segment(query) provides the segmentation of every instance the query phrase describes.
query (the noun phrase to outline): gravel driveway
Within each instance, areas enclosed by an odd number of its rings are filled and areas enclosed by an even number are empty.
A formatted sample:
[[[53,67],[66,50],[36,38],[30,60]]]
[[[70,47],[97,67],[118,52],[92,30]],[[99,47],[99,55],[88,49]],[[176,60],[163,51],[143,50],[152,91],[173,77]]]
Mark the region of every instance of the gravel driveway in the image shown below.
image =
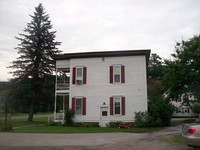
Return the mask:
[[[0,150],[108,150],[150,150],[188,150],[193,149],[186,146],[182,144],[179,145],[175,144],[171,144],[164,142],[159,139],[175,134],[180,134],[180,125],[175,127],[170,127],[160,131],[151,133],[142,133],[138,134],[134,133],[109,133],[87,134],[44,134],[10,133],[6,133],[0,132]]]

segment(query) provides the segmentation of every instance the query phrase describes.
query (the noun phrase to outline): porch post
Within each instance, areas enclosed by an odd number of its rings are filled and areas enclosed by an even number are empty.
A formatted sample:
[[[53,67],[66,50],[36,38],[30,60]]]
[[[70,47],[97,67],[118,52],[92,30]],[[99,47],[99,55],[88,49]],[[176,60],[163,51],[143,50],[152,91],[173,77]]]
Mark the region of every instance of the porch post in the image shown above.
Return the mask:
[[[56,92],[57,88],[57,67],[56,69],[56,77],[55,81],[56,79],[55,84],[55,96],[54,109],[54,121],[56,118],[56,108],[57,96]]]
[[[62,111],[63,115],[63,123],[64,125],[65,112],[65,95],[63,95],[63,113]]]

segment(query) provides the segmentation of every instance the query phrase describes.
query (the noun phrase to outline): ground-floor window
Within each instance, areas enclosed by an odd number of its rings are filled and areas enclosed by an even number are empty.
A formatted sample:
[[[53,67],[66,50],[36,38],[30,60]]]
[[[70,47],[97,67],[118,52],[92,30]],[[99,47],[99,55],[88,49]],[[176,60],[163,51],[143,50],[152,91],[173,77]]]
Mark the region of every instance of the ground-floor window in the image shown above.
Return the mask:
[[[75,115],[86,115],[86,97],[73,97],[72,100],[72,111],[73,111]]]
[[[125,115],[125,97],[123,96],[112,96],[114,97],[110,97],[110,115]]]

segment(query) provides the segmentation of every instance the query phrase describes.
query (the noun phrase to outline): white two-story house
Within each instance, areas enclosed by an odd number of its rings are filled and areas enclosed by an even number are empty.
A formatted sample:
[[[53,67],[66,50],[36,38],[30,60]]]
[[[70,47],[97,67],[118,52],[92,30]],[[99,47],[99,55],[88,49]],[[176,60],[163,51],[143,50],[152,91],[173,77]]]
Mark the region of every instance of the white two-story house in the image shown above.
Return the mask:
[[[107,123],[115,121],[128,122],[134,122],[134,112],[143,111],[147,111],[147,68],[150,52],[150,50],[123,50],[121,51],[109,51],[97,52],[75,53],[69,53],[55,56],[54,58],[56,62],[56,79],[55,102],[54,121],[64,121],[64,110],[67,108],[71,108],[75,115],[74,120],[76,122],[92,122],[99,123],[100,126],[106,126]]]

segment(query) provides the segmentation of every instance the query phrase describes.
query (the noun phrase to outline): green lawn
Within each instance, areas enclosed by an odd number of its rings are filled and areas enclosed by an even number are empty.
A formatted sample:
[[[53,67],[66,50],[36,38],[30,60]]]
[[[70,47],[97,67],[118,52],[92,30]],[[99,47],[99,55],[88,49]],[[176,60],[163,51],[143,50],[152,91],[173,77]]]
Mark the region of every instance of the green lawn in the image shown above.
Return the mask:
[[[27,117],[18,118],[12,117],[11,116],[11,120],[8,119],[7,123],[9,127],[12,126],[14,130],[15,127],[21,127],[33,125],[43,125],[48,123],[48,118],[46,117],[40,116],[42,117],[35,118],[34,117],[33,122],[29,122],[27,121]],[[3,129],[4,129],[5,125],[5,119],[3,118],[1,118],[0,123],[0,130]],[[27,116],[27,114],[25,115],[26,114],[22,115],[19,116]]]
[[[28,123],[27,118],[19,119],[15,119],[11,120],[11,125],[14,127],[20,127],[34,125],[43,125],[48,123],[48,121],[47,117],[43,117],[39,118],[35,118],[34,117],[33,122],[29,122]]]
[[[13,127],[13,129],[11,132],[30,133],[99,133],[118,132],[139,133],[151,132],[160,130],[163,128],[135,128],[135,127],[127,129],[128,128],[120,128],[122,129],[116,128],[111,128],[105,127],[107,128],[93,127],[70,127],[61,125],[57,125],[53,126],[48,125],[48,118],[43,116],[42,116],[38,118],[34,118],[33,122],[27,122],[27,117],[18,119],[16,118],[11,119],[11,120],[7,123]],[[0,128],[4,126],[4,120],[0,120]]]
[[[38,126],[38,125],[36,126],[26,127],[14,129],[13,132],[28,133],[102,133],[115,132],[119,132],[136,133],[141,133],[157,131],[161,129],[162,128],[128,128],[130,129],[124,128],[107,128],[109,127],[104,128],[96,127],[75,127],[59,126]]]
[[[181,138],[181,135],[173,135],[166,137],[162,139],[161,140],[168,143],[173,144],[182,144],[183,142]]]
[[[39,112],[37,113],[33,114],[35,115],[49,115],[53,113],[51,112]],[[28,114],[26,113],[13,113],[12,116],[28,116]],[[4,113],[0,113],[0,117],[4,117],[6,115]]]

